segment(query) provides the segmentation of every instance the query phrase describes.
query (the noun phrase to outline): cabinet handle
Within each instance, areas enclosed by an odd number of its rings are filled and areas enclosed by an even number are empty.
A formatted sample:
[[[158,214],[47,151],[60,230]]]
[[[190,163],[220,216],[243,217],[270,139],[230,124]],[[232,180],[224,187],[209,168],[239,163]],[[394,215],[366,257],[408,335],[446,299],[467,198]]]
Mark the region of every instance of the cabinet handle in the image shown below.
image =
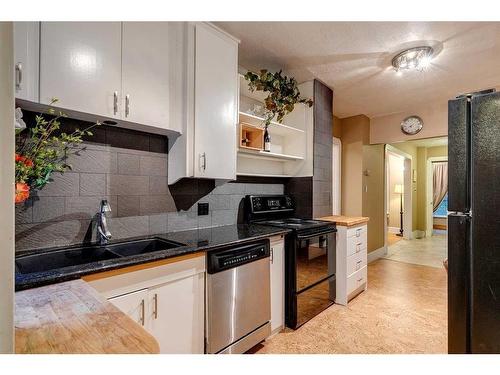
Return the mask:
[[[155,292],[154,297],[154,312],[153,310],[154,319],[157,319],[158,317],[158,296]]]
[[[15,83],[16,89],[20,90],[21,89],[22,77],[22,64],[23,63],[19,62],[15,65],[16,76],[15,77],[16,82]]]
[[[199,159],[200,157],[200,170],[201,168],[204,172],[206,169],[207,163],[206,158],[206,154],[205,152],[201,154],[200,153]]]
[[[360,268],[360,266],[362,262],[361,260],[360,260],[356,262],[356,270],[359,270]]]
[[[142,299],[141,304],[141,310],[140,321],[142,326],[144,326],[145,322],[145,301],[146,300]]]
[[[130,96],[128,93],[125,97],[125,117],[128,117],[130,112]]]
[[[361,231],[361,229],[357,229],[356,232],[356,237],[360,237]]]
[[[361,245],[362,245],[361,243],[357,243],[356,246],[356,253],[360,252],[361,250]]]
[[[356,281],[361,282],[363,281],[363,278],[361,278]]]
[[[273,250],[274,250],[271,246],[270,253],[270,261],[272,265],[273,263],[274,258],[273,255],[274,255]]]
[[[118,93],[116,90],[113,94],[113,107],[114,115],[117,115],[118,111]]]

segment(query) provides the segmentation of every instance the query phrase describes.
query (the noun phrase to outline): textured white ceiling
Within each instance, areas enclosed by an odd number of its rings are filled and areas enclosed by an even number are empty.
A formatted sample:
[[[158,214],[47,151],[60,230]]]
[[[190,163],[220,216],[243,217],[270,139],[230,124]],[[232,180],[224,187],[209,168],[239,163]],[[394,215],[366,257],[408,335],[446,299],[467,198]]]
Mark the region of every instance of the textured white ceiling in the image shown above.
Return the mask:
[[[491,23],[469,22],[221,22],[216,24],[240,39],[240,65],[248,69],[257,70],[261,68],[278,69],[282,68],[300,81],[317,78],[334,89],[334,113],[340,118],[360,114],[375,117],[409,110],[449,99],[460,93],[481,89],[500,86],[500,22]],[[398,77],[391,67],[390,61],[394,55],[404,49],[418,45],[430,45],[438,52],[430,67],[424,72],[407,72]]]

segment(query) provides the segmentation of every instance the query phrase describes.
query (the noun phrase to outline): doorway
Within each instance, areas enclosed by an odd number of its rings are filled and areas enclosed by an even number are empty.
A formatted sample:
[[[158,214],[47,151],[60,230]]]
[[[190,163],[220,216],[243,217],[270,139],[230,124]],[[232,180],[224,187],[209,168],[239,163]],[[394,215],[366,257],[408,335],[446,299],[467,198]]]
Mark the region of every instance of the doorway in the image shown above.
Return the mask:
[[[385,233],[385,243],[387,247],[397,242],[402,239],[412,240],[412,220],[412,156],[397,148],[390,145],[386,145],[385,158],[385,208],[386,218],[384,227]]]
[[[427,203],[426,210],[426,237],[430,237],[435,234],[446,234],[447,226],[447,193],[448,189],[447,184],[448,169],[447,156],[441,156],[439,157],[431,157],[427,159],[427,174],[426,199]]]

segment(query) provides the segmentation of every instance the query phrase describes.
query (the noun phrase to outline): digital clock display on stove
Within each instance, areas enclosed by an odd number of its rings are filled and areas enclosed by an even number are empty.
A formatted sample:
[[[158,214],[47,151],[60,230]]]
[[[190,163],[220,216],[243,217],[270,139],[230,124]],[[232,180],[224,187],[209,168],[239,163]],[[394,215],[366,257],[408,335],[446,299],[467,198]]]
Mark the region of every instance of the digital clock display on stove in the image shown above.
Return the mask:
[[[276,199],[270,199],[269,201],[268,199],[268,204],[269,208],[276,208],[280,207],[280,200]]]

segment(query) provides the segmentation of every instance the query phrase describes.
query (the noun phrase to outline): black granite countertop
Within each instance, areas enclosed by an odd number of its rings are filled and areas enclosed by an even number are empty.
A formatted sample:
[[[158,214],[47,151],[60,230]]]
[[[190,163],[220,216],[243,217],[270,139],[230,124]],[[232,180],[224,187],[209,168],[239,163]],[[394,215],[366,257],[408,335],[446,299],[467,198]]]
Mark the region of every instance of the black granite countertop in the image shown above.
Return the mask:
[[[15,279],[15,287],[17,291],[80,278],[86,275],[124,267],[173,257],[196,252],[208,251],[221,246],[237,244],[281,234],[287,234],[289,230],[275,227],[259,225],[231,225],[224,226],[168,233],[110,241],[110,244],[133,240],[151,238],[161,238],[185,244],[180,247],[143,254],[106,260],[102,261],[72,266],[44,272],[32,273],[21,273],[16,270]],[[63,249],[59,247],[35,251],[37,254]],[[16,257],[33,254],[34,251],[18,253]]]

